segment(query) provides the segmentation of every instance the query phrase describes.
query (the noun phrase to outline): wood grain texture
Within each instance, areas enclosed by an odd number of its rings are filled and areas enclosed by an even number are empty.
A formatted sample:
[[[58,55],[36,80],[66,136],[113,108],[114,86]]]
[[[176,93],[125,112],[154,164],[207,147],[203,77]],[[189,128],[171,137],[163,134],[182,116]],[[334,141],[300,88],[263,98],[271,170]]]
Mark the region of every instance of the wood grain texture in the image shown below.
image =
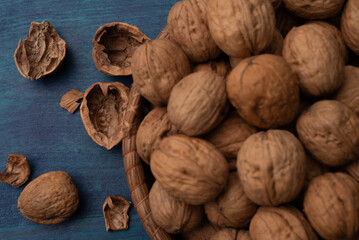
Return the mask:
[[[155,38],[165,26],[168,12],[176,0],[121,0],[113,1],[85,0],[81,1],[43,0],[34,1],[22,0],[2,0],[2,10],[0,16],[0,98],[0,171],[5,170],[7,155],[11,153],[26,155],[31,168],[30,181],[43,173],[56,170],[65,171],[71,175],[80,192],[80,208],[70,220],[54,226],[45,226],[36,224],[24,218],[17,209],[17,200],[24,186],[16,189],[6,184],[0,184],[0,239],[124,239],[128,240],[149,239],[133,206],[129,209],[130,221],[128,230],[116,232],[106,232],[102,211],[102,205],[107,195],[119,195],[131,200],[122,159],[121,145],[109,151],[95,144],[87,134],[80,117],[79,110],[73,116],[59,106],[60,98],[71,89],[77,89],[83,92],[92,84],[99,81],[104,82],[120,81],[128,86],[132,83],[132,77],[110,77],[99,72],[94,65],[92,58],[92,39],[99,26],[114,21],[126,22],[138,26],[149,38]],[[19,39],[25,39],[32,21],[40,22],[44,20],[50,22],[59,34],[67,43],[67,54],[63,63],[57,72],[50,76],[33,82],[22,77],[17,70],[13,58]]]

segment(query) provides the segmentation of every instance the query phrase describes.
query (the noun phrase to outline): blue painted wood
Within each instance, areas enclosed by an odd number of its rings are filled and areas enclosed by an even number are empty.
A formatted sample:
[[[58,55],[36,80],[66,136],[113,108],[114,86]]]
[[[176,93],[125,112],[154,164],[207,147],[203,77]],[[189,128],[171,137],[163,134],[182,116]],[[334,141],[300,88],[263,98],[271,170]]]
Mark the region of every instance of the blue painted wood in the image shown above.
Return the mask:
[[[31,169],[30,181],[47,171],[62,170],[70,174],[78,187],[80,195],[80,207],[74,216],[66,222],[52,226],[47,226],[36,224],[24,218],[17,209],[17,199],[25,186],[16,189],[6,184],[0,184],[0,239],[123,239],[131,240],[149,239],[139,219],[135,209],[132,205],[129,213],[130,217],[129,229],[117,232],[106,232],[102,212],[102,205],[107,195],[120,195],[131,200],[123,165],[121,145],[109,151],[94,143],[87,134],[83,125],[78,110],[73,116],[59,106],[61,96],[72,88],[84,91],[93,83],[99,81],[105,82],[120,81],[129,86],[133,80],[129,77],[109,77],[97,71],[92,61],[92,39],[99,26],[114,21],[126,22],[138,26],[149,38],[155,38],[166,24],[167,14],[176,0],[123,0],[111,1],[89,0],[78,1],[62,0],[1,0],[0,23],[0,171],[5,169],[7,154],[16,153],[27,156]],[[63,64],[54,75],[33,82],[24,78],[18,73],[13,59],[13,55],[19,40],[25,38],[32,21],[40,22],[44,20],[50,22],[59,34],[67,43],[67,54]]]

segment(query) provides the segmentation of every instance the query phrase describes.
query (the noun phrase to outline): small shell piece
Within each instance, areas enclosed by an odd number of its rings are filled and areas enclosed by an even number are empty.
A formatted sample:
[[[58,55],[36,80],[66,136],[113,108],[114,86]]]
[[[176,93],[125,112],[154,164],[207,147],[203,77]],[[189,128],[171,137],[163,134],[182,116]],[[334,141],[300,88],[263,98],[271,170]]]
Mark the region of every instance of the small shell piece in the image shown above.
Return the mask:
[[[240,230],[232,228],[224,228],[215,234],[210,240],[251,240],[250,236],[248,231],[244,230]]]
[[[347,174],[338,172],[339,173],[327,173],[324,175],[314,178],[310,183],[304,198],[304,211],[309,221],[316,232],[324,239],[357,239],[359,231],[359,186],[355,179]]]
[[[22,76],[31,80],[36,80],[53,72],[61,65],[66,53],[66,43],[57,33],[54,28],[49,22],[44,21],[40,23],[32,22],[29,32],[26,39],[21,39],[15,52],[14,58],[17,68]]]
[[[250,234],[252,240],[317,240],[318,238],[315,233],[310,224],[305,218],[302,212],[293,207],[289,206],[283,206],[279,207],[263,207],[259,208],[257,212],[252,219],[249,230]]]
[[[131,75],[131,63],[133,54],[137,48],[147,41],[150,40],[139,28],[126,23],[118,22],[113,22],[101,26],[96,32],[92,42],[93,46],[92,54],[95,65],[98,70],[103,73],[112,76],[120,76]]]
[[[7,161],[6,168],[0,175],[0,182],[7,183],[11,185],[16,188],[17,188],[24,184],[28,179],[30,172],[30,168],[27,160],[25,156],[17,154],[9,154]]]
[[[68,92],[62,97],[60,102],[60,106],[66,110],[71,113],[74,113],[80,105],[79,100],[83,99],[84,93],[74,89],[73,89]]]
[[[103,213],[105,221],[106,231],[116,231],[126,229],[128,229],[128,225],[129,217],[127,213],[131,204],[131,202],[120,196],[108,196],[105,201],[103,205]]]
[[[358,56],[359,54],[359,24],[358,26],[359,18],[359,1],[355,0],[348,0],[344,8],[341,18],[341,30],[345,41],[349,48],[354,51]]]
[[[270,1],[266,0],[209,0],[207,10],[208,27],[215,42],[226,54],[232,57],[247,57],[258,54],[267,48],[272,41],[275,28],[275,13]]]
[[[297,121],[296,127],[298,135],[306,149],[320,162],[328,166],[342,166],[359,158],[359,118],[349,107],[335,100],[321,100],[314,104],[301,114]]]
[[[296,15],[306,19],[324,19],[332,17],[339,13],[345,1],[346,0],[304,0],[300,1],[296,0],[282,0],[287,8]]]
[[[85,92],[83,101],[80,108],[81,117],[86,130],[89,136],[99,145],[104,147],[109,150],[119,143],[122,139],[124,137],[122,117],[127,106],[129,90],[126,86],[119,82],[105,83],[97,82],[90,86]]]
[[[203,218],[204,214],[203,210],[203,206],[199,205],[198,206],[190,205],[169,195],[166,190],[162,187],[157,180],[153,185],[150,191],[149,196],[150,206],[153,218],[157,224],[167,232],[176,234],[182,232],[188,232],[201,225]]]

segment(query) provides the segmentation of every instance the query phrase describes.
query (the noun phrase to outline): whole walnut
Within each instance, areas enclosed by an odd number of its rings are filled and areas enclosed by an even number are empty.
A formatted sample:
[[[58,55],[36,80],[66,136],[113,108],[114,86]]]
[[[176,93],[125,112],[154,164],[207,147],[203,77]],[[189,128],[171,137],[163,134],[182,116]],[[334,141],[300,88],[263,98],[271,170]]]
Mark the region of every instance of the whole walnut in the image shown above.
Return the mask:
[[[244,230],[240,230],[231,228],[224,228],[216,233],[210,240],[251,240],[250,236],[248,231]]]
[[[232,104],[243,119],[250,124],[260,128],[273,128],[290,123],[298,113],[299,105],[299,90],[297,77],[282,57],[268,54],[264,54],[245,59],[240,62],[232,71],[228,77],[227,86],[227,91],[229,99]]]
[[[359,231],[359,184],[350,176],[344,173],[337,172],[339,173],[327,173],[324,175],[314,178],[310,183],[304,199],[304,211],[309,221],[316,232],[325,239],[357,239]]]
[[[36,223],[48,225],[57,224],[66,220],[77,210],[79,203],[79,198],[78,191],[70,176],[66,173],[62,171],[53,171],[41,175],[29,183],[23,190],[18,199],[18,208],[24,217]]]
[[[181,234],[182,239],[181,237],[180,239],[187,240],[211,240],[211,239],[216,233],[220,231],[220,229],[218,226],[214,225],[207,221],[204,221],[202,225],[200,227],[196,228],[191,231]]]
[[[321,100],[312,105],[312,106],[301,114],[297,121],[296,127],[298,135],[304,146],[311,154],[317,160],[323,164],[330,166],[341,166],[359,158],[359,119],[351,109],[345,105],[335,100]]]
[[[174,86],[169,100],[167,109],[170,122],[179,130],[183,133],[189,136],[194,136],[206,133],[218,125],[222,119],[223,119],[228,108],[225,81],[217,74],[211,71],[200,71],[189,75],[182,79],[179,83]]]
[[[345,1],[346,0],[306,0],[302,1],[294,0],[283,0],[285,5],[290,11],[299,16],[306,19],[324,19],[332,17],[339,13]]]
[[[224,189],[226,185],[229,172],[228,163],[222,154],[211,144],[201,139],[190,137],[183,135],[175,135],[162,139],[157,150],[152,153],[150,165],[153,175],[167,191],[171,195],[189,204],[198,205],[215,199]]]
[[[270,130],[266,132],[259,132],[252,135],[245,141],[238,154],[237,163],[237,167],[240,180],[245,193],[249,199],[259,205],[274,206],[294,200],[297,196],[302,188],[305,179],[306,163],[306,156],[303,147],[297,138],[289,132],[284,130]]]
[[[207,24],[207,19],[206,15],[208,0],[184,0],[176,3],[169,12],[167,21],[169,34],[170,39],[174,41],[181,46],[181,47],[190,59],[194,62],[203,62],[211,59],[215,59],[221,52],[214,41],[209,31]]]
[[[149,201],[153,219],[158,225],[166,231],[170,233],[176,233],[189,231],[201,225],[202,221],[204,215],[202,206],[197,206],[189,205],[182,201],[176,199],[167,193],[165,189],[162,187],[158,181],[155,181],[150,191],[149,196]]]
[[[240,117],[238,115],[235,111],[231,111],[222,123],[217,127],[207,134],[202,137],[216,146],[216,148],[228,159],[236,158],[239,150],[243,144],[243,143],[248,137],[256,132],[256,128],[248,124]]]
[[[341,30],[344,39],[349,48],[357,54],[359,55],[359,24],[358,26],[359,18],[359,2],[356,0],[348,0],[344,8],[341,18]]]
[[[244,228],[248,226],[251,219],[255,213],[257,209],[257,207],[252,201],[248,199],[243,190],[243,188],[239,179],[237,172],[232,172],[229,176],[227,185],[223,192],[213,201],[208,202],[204,204],[206,214],[208,218],[212,223],[222,227]]]
[[[353,110],[358,117],[359,117],[359,68],[357,67],[347,65],[345,68],[344,81],[342,86],[339,90],[336,95],[336,100],[337,100],[343,103]]]
[[[250,236],[252,240],[314,240],[318,239],[314,231],[309,223],[305,218],[302,212],[295,208],[291,206],[283,206],[279,207],[263,207],[259,208],[257,212],[252,219],[249,230]]]
[[[246,57],[260,53],[268,47],[272,41],[275,27],[275,17],[274,10],[269,0],[209,0],[207,11],[208,26],[214,40],[221,49],[228,55],[232,57]]]
[[[166,105],[168,101],[171,91],[174,85],[191,71],[189,62],[186,55],[178,45],[166,39],[148,41],[139,47],[137,49],[133,55],[132,59],[131,68],[133,79],[133,83],[136,87],[142,96],[156,106]]]
[[[357,181],[359,182],[359,159],[350,164],[345,167],[345,171]]]
[[[299,78],[299,84],[303,92],[316,97],[318,96],[330,94],[339,88],[342,84],[344,71],[344,60],[338,44],[332,34],[324,27],[318,24],[313,23],[309,23],[298,27],[293,28],[287,35],[284,40],[283,52],[282,54],[284,58],[290,65],[294,72],[298,74]]]
[[[143,120],[140,125],[137,132],[136,137],[136,148],[137,152],[145,163],[149,164],[150,160],[151,153],[157,148],[159,143],[162,138],[173,135],[178,133],[177,129],[170,123],[168,117],[166,108],[157,107],[150,111]]]

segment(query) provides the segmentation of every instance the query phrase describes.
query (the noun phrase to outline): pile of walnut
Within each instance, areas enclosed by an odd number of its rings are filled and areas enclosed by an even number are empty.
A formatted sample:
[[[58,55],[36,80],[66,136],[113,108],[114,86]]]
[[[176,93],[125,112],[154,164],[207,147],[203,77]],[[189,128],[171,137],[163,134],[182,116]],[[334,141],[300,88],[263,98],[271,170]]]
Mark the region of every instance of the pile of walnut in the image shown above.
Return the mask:
[[[261,0],[183,0],[174,5],[168,16],[168,38],[147,41],[133,53],[131,69],[135,87],[154,107],[143,120],[138,130],[136,144],[139,155],[149,165],[156,180],[149,194],[150,205],[155,222],[169,233],[178,234],[185,239],[250,239],[257,240],[276,239],[359,239],[359,68],[349,65],[357,61],[359,52],[359,0],[302,1],[292,0],[275,1]]]

